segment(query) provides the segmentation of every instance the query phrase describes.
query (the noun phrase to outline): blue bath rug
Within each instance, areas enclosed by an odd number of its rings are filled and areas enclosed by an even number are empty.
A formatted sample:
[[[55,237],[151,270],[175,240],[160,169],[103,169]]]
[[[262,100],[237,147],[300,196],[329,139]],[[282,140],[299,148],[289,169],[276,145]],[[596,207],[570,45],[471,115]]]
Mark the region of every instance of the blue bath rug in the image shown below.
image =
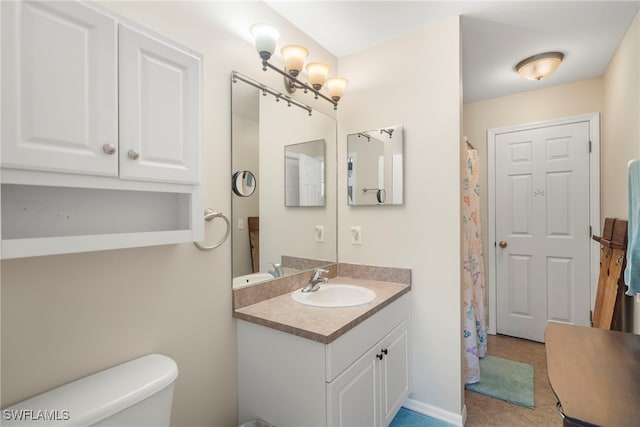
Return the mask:
[[[534,410],[534,394],[533,367],[529,364],[512,361],[496,357],[487,356],[484,358],[480,359],[480,382],[466,385],[466,389],[523,406]]]
[[[426,416],[402,407],[392,421],[389,427],[453,427],[453,425],[443,421]]]

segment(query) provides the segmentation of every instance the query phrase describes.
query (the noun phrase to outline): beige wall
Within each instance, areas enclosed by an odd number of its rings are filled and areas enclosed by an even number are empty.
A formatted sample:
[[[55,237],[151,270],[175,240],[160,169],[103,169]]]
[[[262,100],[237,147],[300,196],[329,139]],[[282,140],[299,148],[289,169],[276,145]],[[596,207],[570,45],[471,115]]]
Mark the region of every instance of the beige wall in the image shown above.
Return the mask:
[[[460,292],[460,176],[460,52],[459,19],[443,22],[431,28],[340,59],[340,73],[349,77],[350,83],[338,113],[339,129],[339,159],[344,159],[338,175],[339,216],[338,251],[340,261],[412,268],[413,392],[410,396],[423,411],[435,407],[452,414],[460,415],[462,406]],[[346,182],[347,134],[365,130],[400,124],[404,125],[405,147],[405,203],[401,206],[347,206]],[[351,245],[350,226],[362,226],[362,245]],[[401,79],[398,74],[397,64],[404,64]],[[438,58],[438,66],[434,66],[433,58]]]
[[[640,14],[635,18],[611,61],[603,79],[604,83],[604,102],[606,115],[602,125],[604,138],[602,158],[602,217],[611,217],[628,218],[628,208],[627,162],[640,157]],[[627,297],[625,306],[628,312],[632,311],[635,314],[626,316],[628,329],[632,329],[636,333],[640,333],[640,304]]]
[[[6,406],[75,379],[147,353],[161,352],[175,359],[180,370],[175,390],[172,424],[179,427],[236,426],[236,352],[235,323],[231,315],[231,250],[228,242],[219,249],[203,253],[190,244],[174,245],[3,261],[1,274],[2,310],[1,319],[2,407]],[[336,59],[261,2],[117,2],[105,4],[107,8],[203,54],[203,189],[205,205],[228,215],[230,209],[230,71],[234,69],[270,85],[282,87],[281,79],[274,72],[264,73],[250,39],[249,26],[256,22],[271,22],[282,31],[281,43],[298,42],[308,47],[315,58],[334,64]],[[218,239],[223,231],[222,224],[206,225],[208,239]]]

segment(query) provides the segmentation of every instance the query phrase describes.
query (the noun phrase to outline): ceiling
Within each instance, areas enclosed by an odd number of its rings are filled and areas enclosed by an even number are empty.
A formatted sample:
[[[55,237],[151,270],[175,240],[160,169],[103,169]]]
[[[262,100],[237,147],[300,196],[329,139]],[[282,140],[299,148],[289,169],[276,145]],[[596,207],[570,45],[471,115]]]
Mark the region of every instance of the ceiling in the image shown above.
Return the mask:
[[[339,58],[423,29],[456,16],[462,16],[463,89],[465,102],[473,102],[525,91],[599,77],[603,75],[620,41],[640,8],[640,0],[628,1],[390,1],[293,1],[265,0],[268,5]],[[547,51],[562,51],[565,55],[564,62],[555,74],[540,81],[526,81],[514,72],[514,65],[526,57]]]

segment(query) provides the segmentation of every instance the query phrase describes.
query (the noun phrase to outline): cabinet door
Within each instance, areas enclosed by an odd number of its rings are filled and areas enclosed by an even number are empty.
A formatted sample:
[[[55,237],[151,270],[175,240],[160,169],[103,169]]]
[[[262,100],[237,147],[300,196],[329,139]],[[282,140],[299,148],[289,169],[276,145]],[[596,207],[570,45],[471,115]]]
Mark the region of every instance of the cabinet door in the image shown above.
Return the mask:
[[[380,350],[383,355],[381,362],[380,377],[381,388],[380,405],[381,417],[383,426],[388,426],[410,392],[410,371],[408,325],[408,320],[406,320],[380,342]]]
[[[197,184],[199,180],[200,122],[200,58],[186,51],[174,47],[157,38],[152,37],[121,23],[119,28],[120,126],[120,178],[127,179]]]
[[[116,23],[113,18],[88,5],[74,2],[2,2],[2,167],[114,176],[118,173],[117,156],[108,147],[117,148],[117,82]]]
[[[327,384],[327,419],[331,427],[374,427],[380,425],[379,412],[379,365],[377,355],[378,348],[374,347],[330,383]]]

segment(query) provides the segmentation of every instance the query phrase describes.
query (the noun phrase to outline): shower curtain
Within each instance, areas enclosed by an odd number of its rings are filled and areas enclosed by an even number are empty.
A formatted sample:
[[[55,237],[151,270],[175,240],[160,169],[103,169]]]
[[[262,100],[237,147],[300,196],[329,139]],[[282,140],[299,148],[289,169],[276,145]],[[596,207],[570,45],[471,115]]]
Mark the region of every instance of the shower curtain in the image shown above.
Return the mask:
[[[463,183],[463,272],[464,322],[463,326],[464,342],[464,373],[465,385],[480,381],[480,373],[479,358],[484,357],[487,351],[486,332],[486,325],[485,280],[481,228],[479,213],[480,209],[479,174],[478,166],[479,162],[477,151],[469,146],[467,152]]]

